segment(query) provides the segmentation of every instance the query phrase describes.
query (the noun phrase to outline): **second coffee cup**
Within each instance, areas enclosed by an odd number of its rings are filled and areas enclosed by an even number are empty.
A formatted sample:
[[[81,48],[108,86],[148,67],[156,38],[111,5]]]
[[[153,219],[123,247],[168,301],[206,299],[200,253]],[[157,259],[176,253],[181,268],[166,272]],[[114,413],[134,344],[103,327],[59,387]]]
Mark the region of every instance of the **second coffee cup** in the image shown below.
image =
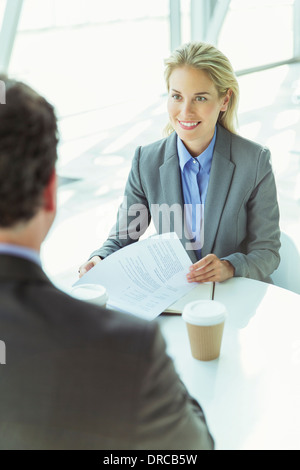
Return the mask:
[[[197,359],[203,361],[210,361],[218,358],[220,354],[222,340],[225,320],[227,316],[226,307],[220,302],[212,300],[200,300],[189,303],[185,306],[182,315],[182,317],[186,323],[190,344],[192,356]]]

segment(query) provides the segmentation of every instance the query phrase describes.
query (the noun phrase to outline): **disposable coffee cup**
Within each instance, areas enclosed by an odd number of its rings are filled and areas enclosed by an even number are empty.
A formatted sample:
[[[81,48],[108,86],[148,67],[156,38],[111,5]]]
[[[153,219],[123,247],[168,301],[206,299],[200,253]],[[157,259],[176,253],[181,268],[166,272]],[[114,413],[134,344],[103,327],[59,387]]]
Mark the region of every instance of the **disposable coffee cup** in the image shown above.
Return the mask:
[[[196,359],[203,361],[210,361],[216,359],[220,356],[221,345],[222,341],[224,326],[227,315],[226,307],[220,302],[213,300],[199,300],[187,304],[184,308],[182,315],[183,320],[186,322],[190,345],[192,356]]]
[[[72,288],[71,295],[79,300],[86,301],[106,308],[106,305],[108,298],[107,292],[105,287],[101,285],[87,284],[76,286]]]

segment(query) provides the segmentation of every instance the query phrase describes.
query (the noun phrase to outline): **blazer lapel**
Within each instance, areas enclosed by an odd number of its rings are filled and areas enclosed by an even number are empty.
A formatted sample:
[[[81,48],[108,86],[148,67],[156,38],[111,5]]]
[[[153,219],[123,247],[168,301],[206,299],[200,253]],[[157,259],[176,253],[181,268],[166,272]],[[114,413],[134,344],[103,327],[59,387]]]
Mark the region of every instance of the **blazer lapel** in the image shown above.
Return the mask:
[[[159,168],[161,184],[164,197],[164,200],[161,202],[171,206],[174,204],[179,204],[183,205],[182,187],[180,174],[180,170],[178,158],[177,147],[177,135],[174,131],[167,140],[165,154],[164,162]]]
[[[171,227],[177,234],[185,249],[190,244],[190,240],[186,236],[184,228],[184,205],[180,169],[177,148],[177,135],[174,131],[167,140],[164,163],[159,167],[160,178],[163,194],[163,199],[160,204],[166,204],[169,209],[173,208],[177,211],[176,214],[178,218],[178,227],[175,223],[175,227]],[[195,252],[192,250],[188,250],[188,253],[191,259],[191,263],[195,263],[197,259]]]
[[[213,158],[207,195],[205,204],[204,221],[204,244],[202,250],[202,257],[212,252],[221,217],[230,188],[235,166],[230,160],[231,152],[231,137],[230,133],[218,124],[217,138]],[[170,209],[174,204],[178,204],[181,208],[182,213],[181,222],[181,231],[178,235],[184,247],[188,246],[190,240],[185,236],[184,225],[184,205],[180,172],[177,150],[177,135],[174,131],[167,140],[164,163],[160,167],[160,176],[163,193],[163,199],[160,204],[166,203]],[[198,260],[194,251],[188,251],[190,258],[193,263]]]
[[[231,136],[229,132],[225,130],[222,126],[218,125],[217,138],[212,163],[208,189],[205,205],[204,218],[204,245],[202,251],[202,255],[205,256],[212,252],[222,213],[230,188],[235,166],[230,160],[231,150]]]

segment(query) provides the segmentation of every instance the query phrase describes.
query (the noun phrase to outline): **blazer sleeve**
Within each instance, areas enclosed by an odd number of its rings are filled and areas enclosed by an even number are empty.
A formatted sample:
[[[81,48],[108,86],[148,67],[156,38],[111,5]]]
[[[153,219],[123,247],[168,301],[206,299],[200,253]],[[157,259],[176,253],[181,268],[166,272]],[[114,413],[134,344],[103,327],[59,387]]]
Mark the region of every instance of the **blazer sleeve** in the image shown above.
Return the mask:
[[[254,187],[247,202],[247,235],[244,245],[243,253],[235,253],[223,258],[228,260],[235,267],[235,276],[244,277],[260,280],[267,280],[270,275],[277,269],[280,261],[279,251],[280,245],[279,210],[277,199],[277,194],[275,180],[271,165],[270,156],[270,152],[267,148],[262,148],[257,164],[255,182]]]
[[[154,449],[158,450],[163,449],[214,450],[214,442],[209,430],[201,407],[190,395],[174,369],[173,363],[166,353],[164,340],[156,323],[155,330],[147,349],[147,358],[141,362],[140,376],[141,380],[137,406],[134,441],[138,443],[136,448],[145,450]]]
[[[112,228],[107,239],[102,246],[91,254],[90,258],[97,255],[103,259],[117,250],[137,241],[144,234],[150,223],[151,218],[147,199],[143,190],[140,175],[140,159],[141,147],[138,147],[135,153],[132,164],[131,170],[128,177],[125,189],[123,200],[119,208],[115,225]]]

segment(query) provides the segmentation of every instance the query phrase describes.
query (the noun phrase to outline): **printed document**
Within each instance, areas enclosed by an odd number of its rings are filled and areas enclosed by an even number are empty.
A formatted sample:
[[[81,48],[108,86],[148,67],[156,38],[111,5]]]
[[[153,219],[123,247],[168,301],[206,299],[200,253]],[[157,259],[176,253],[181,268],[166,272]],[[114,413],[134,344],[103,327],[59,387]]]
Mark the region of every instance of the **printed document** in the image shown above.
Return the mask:
[[[188,283],[186,277],[192,263],[187,253],[184,249],[178,237],[174,232],[169,234],[158,235],[136,242],[110,255],[85,274],[74,286],[89,284],[100,284],[106,288],[108,295],[108,307],[138,316],[148,320],[152,320],[182,297],[196,287],[197,283]]]

